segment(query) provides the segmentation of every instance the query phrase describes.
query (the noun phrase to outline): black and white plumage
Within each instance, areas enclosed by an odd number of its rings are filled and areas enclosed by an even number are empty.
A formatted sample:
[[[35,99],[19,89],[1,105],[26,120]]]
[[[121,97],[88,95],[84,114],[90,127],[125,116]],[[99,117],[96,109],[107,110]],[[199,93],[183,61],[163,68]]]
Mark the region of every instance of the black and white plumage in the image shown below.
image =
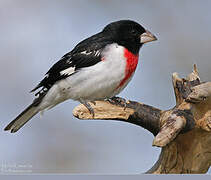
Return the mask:
[[[102,31],[82,41],[70,52],[66,54],[56,63],[51,67],[44,78],[31,92],[37,91],[35,95],[37,96],[31,105],[27,108],[4,129],[15,133],[18,130],[29,120],[36,114],[45,110],[47,110],[66,100],[71,99],[81,102],[93,113],[88,102],[90,101],[101,100],[112,97],[121,92],[131,79],[137,66],[139,50],[144,43],[156,40],[155,36],[153,35],[136,22],[128,20],[123,20],[111,23],[105,27]]]
[[[96,39],[98,41],[94,42],[97,44],[92,44],[92,38],[94,38],[95,39],[92,35],[91,40],[87,39],[78,44],[72,51],[66,54],[56,63],[52,66],[46,74],[45,78],[30,92],[32,92],[36,90],[41,87],[44,87],[48,89],[56,82],[59,80],[64,79],[76,72],[80,69],[86,67],[92,66],[101,61],[101,53],[103,48],[107,45],[107,41],[102,41],[102,39]],[[90,43],[90,46],[86,46],[89,45]]]

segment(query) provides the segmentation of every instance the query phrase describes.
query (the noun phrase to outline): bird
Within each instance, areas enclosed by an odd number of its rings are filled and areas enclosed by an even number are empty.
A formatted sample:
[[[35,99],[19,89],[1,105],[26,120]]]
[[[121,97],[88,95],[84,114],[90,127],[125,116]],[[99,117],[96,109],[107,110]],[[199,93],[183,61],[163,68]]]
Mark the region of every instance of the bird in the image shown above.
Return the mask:
[[[30,91],[36,93],[35,98],[32,103],[27,108],[5,127],[5,131],[11,130],[9,131],[12,133],[16,132],[34,116],[38,113],[41,113],[52,108],[58,104],[70,99],[81,102],[89,111],[94,117],[94,111],[89,102],[93,102],[97,100],[101,100],[110,99],[120,93],[127,85],[133,76],[137,66],[139,58],[139,51],[143,44],[157,40],[156,36],[142,26],[138,23],[132,20],[117,20],[119,21],[112,22],[107,25],[98,33],[78,43],[73,49],[58,60],[47,72],[44,77],[35,88]]]

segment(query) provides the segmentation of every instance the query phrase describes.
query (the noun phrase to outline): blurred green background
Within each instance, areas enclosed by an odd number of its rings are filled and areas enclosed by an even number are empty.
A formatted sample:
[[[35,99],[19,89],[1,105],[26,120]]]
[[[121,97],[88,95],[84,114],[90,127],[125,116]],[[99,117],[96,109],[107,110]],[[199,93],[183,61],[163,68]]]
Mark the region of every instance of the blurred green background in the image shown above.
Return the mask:
[[[163,0],[156,1],[152,0],[118,0],[114,1],[106,0],[73,1],[69,0],[0,0],[0,7],[0,88],[0,116],[1,120],[0,133],[0,173],[14,173],[20,171],[38,173],[82,173],[125,174],[135,174],[147,171],[157,161],[161,148],[151,147],[153,136],[147,131],[137,126],[121,122],[109,121],[86,121],[78,120],[72,116],[72,109],[80,103],[71,101],[71,100],[61,104],[45,113],[41,119],[38,114],[17,133],[13,134],[2,131],[5,126],[32,101],[33,96],[28,93],[43,77],[49,68],[62,56],[69,51],[81,40],[100,31],[104,26],[113,21],[123,19],[129,19],[137,21],[157,36],[158,41],[147,44],[141,49],[139,64],[136,73],[129,85],[120,95],[124,98],[143,102],[161,109],[168,109],[175,105],[174,93],[171,83],[171,74],[176,71],[183,75],[188,74],[192,69],[192,64],[197,63],[202,81],[209,81],[211,75],[210,66],[211,14],[210,10],[211,1],[207,0],[200,1],[194,0],[173,1]]]

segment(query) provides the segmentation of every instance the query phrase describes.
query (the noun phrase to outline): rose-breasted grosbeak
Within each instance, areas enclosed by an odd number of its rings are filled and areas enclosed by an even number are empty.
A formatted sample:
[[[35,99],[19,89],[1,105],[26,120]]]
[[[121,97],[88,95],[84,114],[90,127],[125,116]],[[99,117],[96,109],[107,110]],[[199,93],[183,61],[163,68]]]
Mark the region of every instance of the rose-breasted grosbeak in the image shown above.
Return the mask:
[[[142,46],[145,43],[156,40],[156,37],[151,33],[145,29],[139,24],[130,20],[120,20],[109,24],[100,32],[84,40],[78,44],[76,46],[73,50],[66,54],[56,63],[51,67],[44,78],[31,92],[38,91],[35,95],[37,96],[31,105],[29,106],[4,129],[9,130],[13,133],[17,131],[36,114],[45,110],[47,110],[64,101],[70,99],[78,101],[85,105],[92,114],[93,110],[88,102],[91,101],[108,99],[113,97],[122,91],[131,79],[138,63],[139,50]]]

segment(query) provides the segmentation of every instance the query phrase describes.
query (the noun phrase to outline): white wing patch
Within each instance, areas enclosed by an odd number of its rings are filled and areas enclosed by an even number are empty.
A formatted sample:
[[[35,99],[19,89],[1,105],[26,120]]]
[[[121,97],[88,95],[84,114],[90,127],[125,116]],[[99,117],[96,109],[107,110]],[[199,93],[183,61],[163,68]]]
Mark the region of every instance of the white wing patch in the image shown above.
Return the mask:
[[[66,69],[61,71],[60,74],[63,75],[70,75],[74,73],[75,71],[75,67],[70,67]]]
[[[95,56],[99,56],[100,55],[100,51],[98,50],[95,52]]]
[[[68,59],[66,62],[66,63],[71,64],[72,63],[71,59]]]
[[[89,55],[93,53],[95,57],[96,56],[99,56],[100,55],[100,51],[98,49],[97,51],[93,51],[89,52],[85,51],[80,52],[80,53],[85,55]]]
[[[86,55],[89,55],[93,52],[91,52],[83,51],[79,53]]]

